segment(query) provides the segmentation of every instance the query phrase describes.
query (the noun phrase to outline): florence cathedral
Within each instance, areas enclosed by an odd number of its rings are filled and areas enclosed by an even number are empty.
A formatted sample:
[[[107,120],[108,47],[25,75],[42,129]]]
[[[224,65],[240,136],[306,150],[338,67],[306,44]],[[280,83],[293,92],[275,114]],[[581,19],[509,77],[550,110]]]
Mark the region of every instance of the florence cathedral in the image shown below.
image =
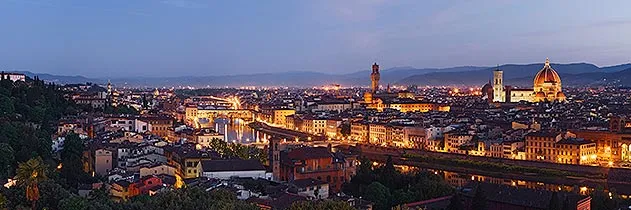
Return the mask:
[[[566,97],[562,90],[562,85],[560,77],[558,74],[550,65],[549,59],[546,59],[544,66],[535,76],[533,82],[533,89],[527,88],[522,89],[518,88],[513,88],[509,86],[504,86],[503,81],[503,71],[498,69],[493,72],[493,81],[491,81],[482,88],[482,92],[487,94],[485,96],[490,102],[514,102],[525,101],[532,102],[555,101],[565,101]]]

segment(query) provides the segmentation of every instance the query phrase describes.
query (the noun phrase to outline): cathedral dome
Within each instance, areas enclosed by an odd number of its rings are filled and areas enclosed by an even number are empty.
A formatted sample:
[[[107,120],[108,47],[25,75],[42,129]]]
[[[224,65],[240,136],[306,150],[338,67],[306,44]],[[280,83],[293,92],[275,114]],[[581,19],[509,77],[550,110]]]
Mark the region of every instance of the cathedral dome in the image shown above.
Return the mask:
[[[543,68],[537,73],[534,79],[534,86],[539,86],[543,84],[543,83],[547,83],[560,84],[561,82],[560,78],[558,74],[555,70],[550,67],[550,64],[548,59],[547,58]]]
[[[546,96],[546,94],[545,93],[540,91],[541,92],[537,92],[535,97],[540,98],[545,98]]]

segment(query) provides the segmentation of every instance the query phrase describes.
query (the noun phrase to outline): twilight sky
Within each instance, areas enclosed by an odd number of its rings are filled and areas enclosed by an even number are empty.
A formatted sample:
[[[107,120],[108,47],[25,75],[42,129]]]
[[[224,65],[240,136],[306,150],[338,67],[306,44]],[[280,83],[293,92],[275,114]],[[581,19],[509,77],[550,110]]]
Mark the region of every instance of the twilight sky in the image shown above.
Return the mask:
[[[523,1],[497,0],[487,1],[397,0],[188,0],[0,0],[0,70],[27,70],[35,72],[94,77],[215,75],[295,71],[314,71],[330,73],[346,73],[368,69],[375,60],[385,68],[398,66],[429,67],[446,67],[466,65],[493,66],[506,63],[528,63],[543,62],[547,56],[555,63],[588,62],[603,66],[630,62],[631,51],[631,1],[558,0],[554,1],[536,0]]]

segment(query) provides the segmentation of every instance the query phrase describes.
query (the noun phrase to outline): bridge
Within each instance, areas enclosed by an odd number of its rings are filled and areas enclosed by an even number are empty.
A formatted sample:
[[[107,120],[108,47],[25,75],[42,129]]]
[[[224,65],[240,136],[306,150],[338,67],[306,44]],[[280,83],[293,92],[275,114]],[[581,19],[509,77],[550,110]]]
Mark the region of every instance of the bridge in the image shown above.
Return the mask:
[[[254,116],[252,110],[244,109],[228,109],[211,106],[199,107],[201,106],[188,106],[185,110],[186,124],[193,125],[199,128],[200,120],[205,119],[212,123],[216,119],[227,119],[231,123],[236,119],[240,119],[246,121],[252,121]]]
[[[320,141],[324,139],[324,137],[302,132],[281,128],[270,126],[264,123],[260,122],[253,122],[248,125],[254,129],[261,132],[266,133],[278,138],[286,139],[289,141]]]

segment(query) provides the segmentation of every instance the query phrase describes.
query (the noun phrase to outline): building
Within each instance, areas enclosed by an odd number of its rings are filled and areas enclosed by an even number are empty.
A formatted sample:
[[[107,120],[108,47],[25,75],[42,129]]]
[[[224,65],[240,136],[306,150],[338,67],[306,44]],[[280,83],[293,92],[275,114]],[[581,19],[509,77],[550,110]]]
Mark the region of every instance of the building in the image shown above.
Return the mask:
[[[379,86],[380,75],[379,70],[379,64],[378,66],[376,62],[372,65],[372,72],[370,76],[371,78],[371,90],[373,94],[378,92]]]
[[[295,114],[295,110],[293,109],[275,109],[274,111],[273,109],[273,114],[272,118],[273,124],[280,126],[284,126],[286,122],[286,117],[290,115],[294,115]]]
[[[535,92],[534,102],[547,101],[565,101],[566,99],[565,95],[562,91],[561,79],[558,74],[550,65],[549,59],[546,59],[543,69],[540,70],[535,77],[534,82],[533,88]]]
[[[460,146],[472,141],[474,136],[469,134],[455,131],[450,131],[452,132],[448,132],[444,133],[445,145],[445,151],[452,152],[454,153],[458,151]]]
[[[596,163],[597,159],[597,154],[596,143],[588,140],[575,138],[567,138],[556,142],[557,154],[557,159],[558,163],[569,164],[592,164]]]
[[[526,160],[532,160],[548,162],[557,162],[556,148],[555,143],[563,138],[563,134],[559,132],[549,131],[539,131],[537,132],[531,132],[525,136]]]
[[[489,102],[517,102],[524,101],[531,102],[554,101],[565,101],[566,97],[562,90],[562,86],[560,77],[556,71],[551,66],[548,58],[546,60],[542,69],[538,71],[533,80],[533,89],[525,88],[513,88],[509,86],[505,86],[503,82],[503,71],[499,69],[493,71],[493,82],[489,81],[489,83],[484,85],[482,89],[483,97],[488,98]]]
[[[97,174],[101,175],[105,175],[110,171],[112,170],[113,163],[112,158],[113,160],[113,154],[110,150],[104,149],[97,149],[96,151],[95,149],[94,160],[94,172]]]
[[[316,179],[308,178],[304,179],[295,180],[291,183],[297,188],[297,194],[303,196],[315,199],[327,199],[329,196],[329,183]]]
[[[355,156],[350,156],[339,153],[332,153],[329,148],[323,147],[302,147],[280,151],[280,139],[272,138],[270,142],[272,150],[272,156],[273,176],[274,180],[292,182],[296,180],[307,179],[314,179],[323,181],[329,184],[329,188],[331,192],[340,192],[343,183],[347,182],[355,173],[357,161]]]
[[[325,118],[318,117],[312,116],[306,116],[302,118],[302,127],[301,131],[313,134],[320,135],[324,135],[326,132],[327,119]]]
[[[19,73],[9,73],[1,72],[0,75],[0,79],[6,80],[10,80],[14,82],[19,81],[20,81],[24,82],[26,78],[27,77],[23,74]]]
[[[148,123],[149,127],[149,131],[153,134],[164,138],[169,136],[169,132],[173,126],[173,119],[169,117],[165,116],[148,116],[146,117],[142,117],[138,119],[140,120]]]
[[[497,69],[493,71],[493,102],[506,102],[506,94],[503,83],[503,71],[499,69]]]
[[[205,160],[201,162],[203,173],[202,171],[202,176],[209,178],[216,179],[229,179],[233,177],[246,178],[251,178],[255,179],[260,178],[265,179],[272,178],[266,173],[266,169],[258,160],[252,159],[248,160],[234,159],[230,159],[226,160]]]
[[[218,139],[225,142],[224,135],[213,130],[207,128],[201,129],[200,129],[193,134],[193,141],[197,143],[199,145],[203,147],[211,147],[210,143],[211,143],[213,139]]]
[[[355,141],[360,142],[364,142],[362,143],[368,142],[369,132],[369,124],[365,122],[361,121],[353,121],[355,122],[351,122],[351,133],[350,138]]]
[[[387,124],[383,123],[370,123],[368,129],[369,127],[369,136],[368,134],[370,144],[383,145],[387,145],[389,141],[388,140],[392,136],[388,134],[391,133],[391,130]]]

